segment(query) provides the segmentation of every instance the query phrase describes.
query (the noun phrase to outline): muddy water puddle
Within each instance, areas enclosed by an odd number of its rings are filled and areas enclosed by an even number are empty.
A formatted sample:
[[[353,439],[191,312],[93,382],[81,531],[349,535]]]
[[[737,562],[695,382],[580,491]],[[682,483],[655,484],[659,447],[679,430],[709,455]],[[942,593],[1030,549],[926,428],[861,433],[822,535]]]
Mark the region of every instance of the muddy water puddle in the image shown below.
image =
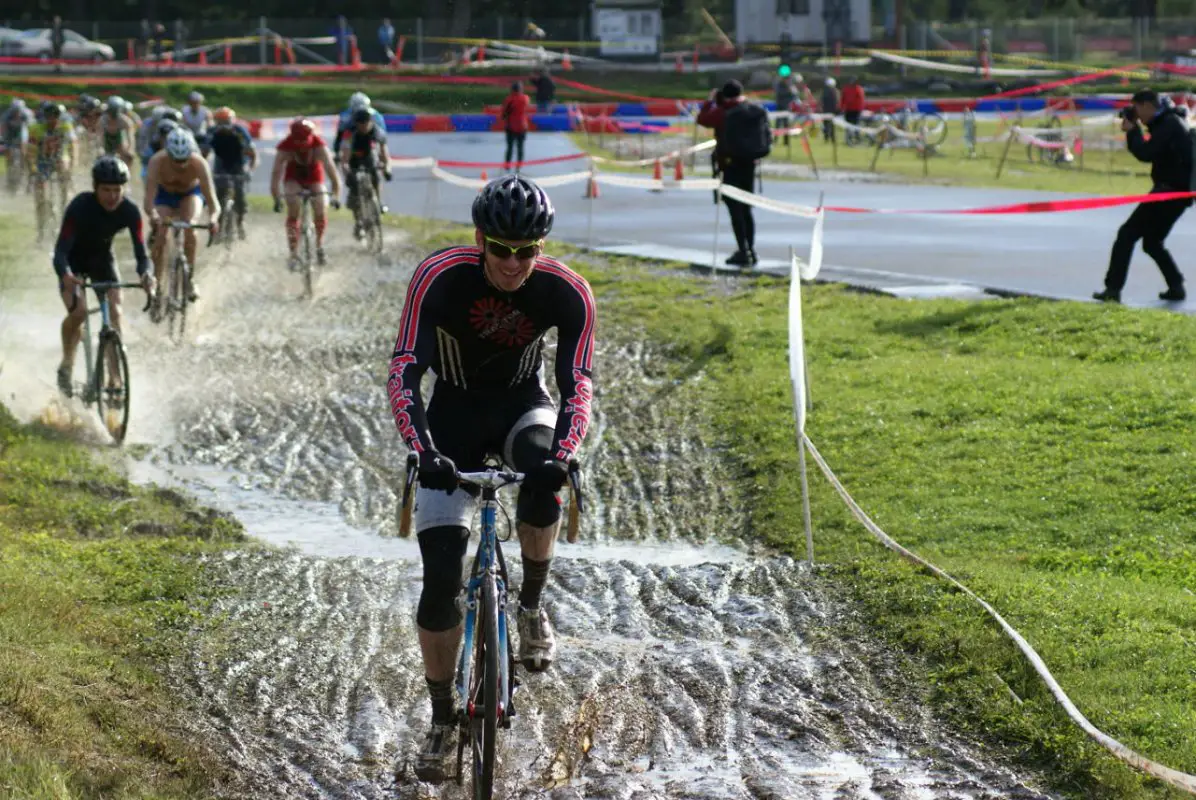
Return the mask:
[[[185,487],[201,500],[236,514],[253,536],[284,549],[251,549],[212,560],[214,624],[207,635],[191,637],[168,675],[197,730],[237,767],[237,784],[221,787],[222,796],[252,798],[461,797],[458,787],[421,785],[409,768],[429,713],[413,618],[421,583],[417,546],[395,536],[396,492],[405,458],[386,405],[385,376],[409,275],[419,256],[396,237],[387,243],[391,263],[379,265],[330,233],[330,268],[320,275],[312,301],[299,301],[299,281],[281,265],[281,223],[269,218],[228,261],[213,259],[198,272],[202,297],[183,346],[171,346],[141,318],[130,321],[129,345],[134,381],[133,442],[149,452],[128,467],[134,479]],[[590,503],[578,545],[560,544],[545,602],[558,631],[559,660],[547,674],[523,676],[514,724],[501,741],[501,798],[1039,798],[1021,777],[926,715],[923,696],[886,665],[835,634],[838,614],[816,571],[745,544],[744,507],[730,470],[662,354],[629,333],[600,328],[593,424],[584,451]],[[50,298],[28,308],[49,326],[50,345],[30,360],[52,358],[58,311]],[[9,361],[0,386],[18,386],[12,372],[35,366]],[[520,581],[518,557],[512,557],[513,583]]]

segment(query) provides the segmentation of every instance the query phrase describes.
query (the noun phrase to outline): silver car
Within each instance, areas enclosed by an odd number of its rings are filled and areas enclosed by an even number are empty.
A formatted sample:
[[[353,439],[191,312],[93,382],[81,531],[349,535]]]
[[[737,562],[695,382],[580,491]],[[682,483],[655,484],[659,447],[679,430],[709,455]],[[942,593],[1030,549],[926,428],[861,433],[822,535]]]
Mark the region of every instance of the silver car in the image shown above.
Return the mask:
[[[114,48],[106,44],[91,41],[69,29],[63,31],[64,41],[61,58],[68,60],[85,60],[98,62],[115,60]],[[38,58],[47,60],[53,57],[53,48],[51,40],[51,29],[44,28],[23,31],[15,41],[8,43],[15,46],[10,55]]]

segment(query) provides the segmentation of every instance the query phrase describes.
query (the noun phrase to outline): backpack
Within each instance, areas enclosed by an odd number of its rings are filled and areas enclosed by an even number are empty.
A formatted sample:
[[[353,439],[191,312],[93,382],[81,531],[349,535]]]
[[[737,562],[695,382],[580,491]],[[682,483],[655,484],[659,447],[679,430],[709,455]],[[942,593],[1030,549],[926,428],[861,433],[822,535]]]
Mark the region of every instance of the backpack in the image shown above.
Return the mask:
[[[772,136],[767,112],[760,104],[744,101],[726,111],[722,132],[719,138],[720,149],[733,160],[752,161],[768,156],[771,150]]]

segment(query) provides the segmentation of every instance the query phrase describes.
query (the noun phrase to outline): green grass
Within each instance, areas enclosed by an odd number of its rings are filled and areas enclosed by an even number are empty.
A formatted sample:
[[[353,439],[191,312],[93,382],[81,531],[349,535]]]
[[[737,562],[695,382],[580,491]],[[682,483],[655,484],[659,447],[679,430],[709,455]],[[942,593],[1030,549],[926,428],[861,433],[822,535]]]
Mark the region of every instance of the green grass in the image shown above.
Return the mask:
[[[0,796],[16,798],[152,798],[209,797],[224,768],[191,736],[156,668],[181,646],[184,634],[202,622],[203,571],[196,558],[242,541],[241,526],[169,490],[140,489],[97,461],[69,435],[45,424],[21,425],[0,405]],[[13,218],[0,216],[0,285],[11,285],[16,272],[19,235]],[[57,338],[56,327],[45,334]]]
[[[1196,476],[1191,364],[1196,355],[1196,319],[1184,315],[1045,300],[907,301],[820,285],[803,289],[812,398],[809,435],[862,506],[891,535],[957,576],[995,606],[1036,648],[1065,689],[1094,724],[1149,757],[1188,772],[1196,771],[1196,598]],[[1181,796],[1115,760],[1070,723],[1015,647],[973,602],[879,546],[853,518],[810,462],[816,559],[874,636],[916,658],[937,713],[1050,775],[1057,789],[1076,798],[1175,798]],[[765,278],[727,288],[683,273],[647,276],[642,263],[620,258],[595,266],[578,249],[553,243],[550,249],[584,272],[602,303],[600,330],[642,337],[666,349],[678,379],[700,367],[705,380],[678,382],[707,406],[711,438],[726,445],[751,503],[749,535],[801,559],[805,554],[792,402],[787,369],[786,282]],[[466,240],[467,229],[445,228],[423,242],[432,248]]]
[[[926,183],[1064,192],[1074,194],[1124,195],[1146,193],[1150,187],[1149,166],[1133,158],[1121,143],[1112,151],[1089,149],[1070,165],[1056,166],[1029,160],[1026,146],[1016,142],[1010,148],[1000,178],[995,174],[1005,146],[1005,140],[978,144],[975,156],[969,155],[962,137],[962,121],[950,120],[947,140],[926,163],[913,149],[886,149],[875,160],[875,172],[899,176],[911,183]],[[819,169],[865,172],[871,168],[876,154],[872,146],[846,147],[840,130],[836,146],[823,141],[819,130],[810,137],[812,158]],[[798,137],[790,137],[789,145],[778,139],[769,158],[770,162],[809,165],[810,159]],[[614,137],[572,133],[571,138],[578,148],[596,155],[611,156]],[[997,121],[979,121],[977,137],[981,139],[996,136],[1002,129]],[[645,168],[603,164],[602,170],[648,174]],[[708,164],[708,153],[698,154],[698,163],[704,167]],[[699,142],[709,138],[704,128]],[[1112,135],[1100,127],[1101,137]],[[1026,126],[1042,124],[1028,119]],[[684,136],[686,143],[692,142],[692,136]],[[633,154],[622,156],[626,160],[637,156]]]

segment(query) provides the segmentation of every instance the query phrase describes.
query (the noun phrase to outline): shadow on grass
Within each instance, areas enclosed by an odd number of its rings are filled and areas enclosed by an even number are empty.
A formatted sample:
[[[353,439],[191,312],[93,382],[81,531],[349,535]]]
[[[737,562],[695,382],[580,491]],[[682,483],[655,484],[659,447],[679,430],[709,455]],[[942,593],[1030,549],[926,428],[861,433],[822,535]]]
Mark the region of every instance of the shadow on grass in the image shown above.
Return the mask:
[[[926,339],[934,338],[947,334],[974,334],[1006,324],[1004,318],[1011,313],[1019,313],[1022,307],[1015,303],[994,300],[981,302],[968,302],[915,317],[909,317],[893,320],[877,320],[873,325],[874,330],[881,334],[895,334],[911,338]]]
[[[714,331],[712,337],[703,345],[701,349],[677,375],[673,380],[655,393],[656,398],[666,397],[673,393],[677,387],[687,382],[705,370],[711,361],[728,354],[734,335],[732,328],[724,322],[714,322]]]

